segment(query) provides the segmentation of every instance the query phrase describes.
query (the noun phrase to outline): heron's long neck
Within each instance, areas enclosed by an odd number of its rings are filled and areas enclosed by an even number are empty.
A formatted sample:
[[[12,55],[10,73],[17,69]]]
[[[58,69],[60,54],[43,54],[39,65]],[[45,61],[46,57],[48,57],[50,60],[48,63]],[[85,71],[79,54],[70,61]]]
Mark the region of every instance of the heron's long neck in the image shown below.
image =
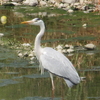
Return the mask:
[[[44,22],[41,26],[40,24],[40,31],[37,35],[35,39],[35,48],[34,46],[35,53],[37,58],[39,59],[39,56],[41,52],[40,49],[41,51],[41,39],[44,34],[45,30],[45,27]]]

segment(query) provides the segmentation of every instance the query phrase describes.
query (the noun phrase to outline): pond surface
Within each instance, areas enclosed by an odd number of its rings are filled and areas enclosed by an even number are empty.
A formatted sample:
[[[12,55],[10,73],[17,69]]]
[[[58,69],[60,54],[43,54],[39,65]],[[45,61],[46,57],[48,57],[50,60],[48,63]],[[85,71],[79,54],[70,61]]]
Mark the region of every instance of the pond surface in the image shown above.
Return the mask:
[[[100,34],[100,18],[99,13],[94,13],[84,14],[81,12],[76,12],[72,15],[59,14],[59,16],[47,17],[32,15],[34,16],[28,16],[22,13],[23,17],[19,17],[18,15],[15,16],[16,9],[5,9],[1,7],[0,11],[0,15],[6,15],[7,17],[7,21],[6,25],[4,25],[0,24],[0,33],[4,33],[4,37],[1,38],[0,43],[0,100],[52,100],[52,90],[51,81],[48,72],[46,72],[42,75],[41,75],[38,67],[39,65],[37,60],[35,59],[34,58],[33,63],[30,63],[30,58],[26,56],[22,57],[18,57],[18,52],[29,52],[29,49],[33,51],[33,46],[34,39],[39,30],[39,28],[34,26],[28,26],[19,24],[23,21],[31,19],[34,17],[38,17],[42,18],[45,22],[46,26],[46,33],[43,38],[42,41],[42,45],[45,46],[49,46],[55,48],[59,45],[63,45],[67,44],[72,45],[76,47],[82,47],[86,44],[88,43],[92,43],[96,45],[96,49],[92,50],[79,50],[75,51],[70,57],[68,54],[65,54],[71,61],[74,65],[78,72],[80,76],[85,77],[86,77],[86,79],[76,86],[75,86],[70,90],[67,86],[63,79],[60,78],[54,75],[55,91],[53,100],[99,100],[100,98]],[[22,47],[23,42],[24,43],[31,43],[32,47]],[[88,25],[85,29],[81,26],[85,23],[89,24]],[[49,14],[51,13],[52,15],[52,11],[50,12],[49,10]]]

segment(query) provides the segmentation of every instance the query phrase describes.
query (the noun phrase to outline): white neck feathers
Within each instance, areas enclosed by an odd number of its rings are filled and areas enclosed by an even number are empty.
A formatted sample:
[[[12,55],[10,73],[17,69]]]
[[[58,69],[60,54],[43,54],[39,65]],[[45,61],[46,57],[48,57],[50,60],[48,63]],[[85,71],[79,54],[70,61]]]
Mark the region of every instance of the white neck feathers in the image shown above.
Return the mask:
[[[37,35],[35,39],[35,41],[34,48],[37,59],[39,59],[39,57],[41,53],[41,39],[44,34],[45,30],[45,26],[44,23],[41,23],[40,26],[40,31]]]

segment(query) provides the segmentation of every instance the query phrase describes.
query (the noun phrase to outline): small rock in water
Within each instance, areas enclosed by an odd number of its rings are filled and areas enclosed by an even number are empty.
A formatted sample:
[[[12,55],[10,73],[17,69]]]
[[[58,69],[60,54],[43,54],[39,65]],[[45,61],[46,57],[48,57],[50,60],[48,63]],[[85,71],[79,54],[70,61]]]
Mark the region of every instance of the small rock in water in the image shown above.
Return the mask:
[[[71,9],[69,9],[68,12],[70,14],[72,14],[74,11]]]
[[[84,45],[85,48],[89,50],[92,50],[96,48],[96,46],[95,45],[90,43],[91,44],[88,44]]]
[[[36,57],[31,57],[30,60],[34,60],[35,58]]]
[[[67,53],[73,53],[74,51],[74,49],[69,48],[68,50],[67,48]]]
[[[66,44],[65,47],[65,49],[70,49],[68,48],[73,49],[74,47],[74,46]]]
[[[70,45],[66,44],[65,47],[67,49],[71,48],[70,47]]]
[[[24,54],[20,53],[19,52],[18,57],[23,57],[23,55]]]
[[[84,29],[85,28],[87,27],[87,24],[86,23],[82,25]]]
[[[0,37],[4,36],[4,34],[2,33],[0,33]]]
[[[24,53],[24,57],[28,57],[28,53],[26,53],[28,52]]]
[[[35,62],[34,61],[30,61],[29,64],[34,64]]]
[[[29,57],[33,57],[34,55],[35,54],[31,53],[30,52]]]
[[[62,50],[63,53],[67,53],[67,50],[65,49]]]
[[[23,43],[22,46],[27,46],[25,47],[32,46],[28,43]]]
[[[63,45],[59,45],[55,48],[58,49],[63,49],[62,46]]]

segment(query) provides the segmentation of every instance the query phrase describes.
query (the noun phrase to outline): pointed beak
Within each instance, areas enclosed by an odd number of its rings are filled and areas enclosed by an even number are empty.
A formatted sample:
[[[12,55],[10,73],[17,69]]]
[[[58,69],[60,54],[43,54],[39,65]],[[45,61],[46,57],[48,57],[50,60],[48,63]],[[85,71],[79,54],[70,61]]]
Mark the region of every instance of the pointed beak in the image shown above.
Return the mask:
[[[21,24],[29,24],[33,21],[23,21],[25,22],[21,22]]]

